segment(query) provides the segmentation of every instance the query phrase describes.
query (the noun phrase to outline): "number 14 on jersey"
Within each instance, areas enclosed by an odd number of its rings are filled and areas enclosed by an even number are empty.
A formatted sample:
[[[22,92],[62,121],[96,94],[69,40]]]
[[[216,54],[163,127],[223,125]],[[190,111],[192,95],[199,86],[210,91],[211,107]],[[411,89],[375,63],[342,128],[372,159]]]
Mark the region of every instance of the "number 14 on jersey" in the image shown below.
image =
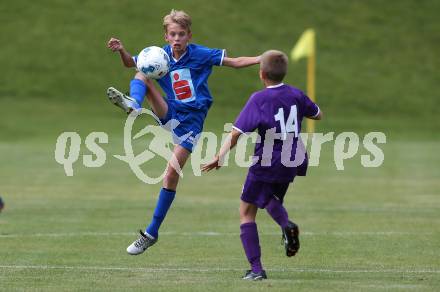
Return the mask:
[[[278,109],[278,111],[276,115],[274,115],[275,120],[279,122],[280,124],[282,140],[286,140],[287,136],[287,133],[294,133],[295,137],[298,137],[298,132],[297,111],[297,107],[296,105],[292,105],[290,109],[290,112],[288,116],[287,121],[285,121],[284,116],[284,110],[282,107]]]

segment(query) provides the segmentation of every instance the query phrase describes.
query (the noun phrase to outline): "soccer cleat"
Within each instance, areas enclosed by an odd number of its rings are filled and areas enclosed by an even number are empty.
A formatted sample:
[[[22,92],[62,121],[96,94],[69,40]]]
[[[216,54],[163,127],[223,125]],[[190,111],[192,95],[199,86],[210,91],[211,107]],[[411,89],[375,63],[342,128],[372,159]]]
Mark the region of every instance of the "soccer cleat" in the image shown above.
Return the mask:
[[[140,237],[136,240],[129,246],[127,248],[127,252],[131,255],[137,255],[142,253],[148,248],[153,245],[157,242],[157,238],[152,237],[152,236],[147,233],[143,233],[140,229]]]
[[[247,270],[244,277],[242,279],[244,280],[257,281],[265,279],[267,279],[267,276],[265,271],[263,270],[259,273],[255,273],[251,271],[253,270]]]
[[[140,106],[137,102],[136,100],[129,96],[124,94],[116,89],[112,87],[109,87],[107,91],[107,95],[110,101],[111,102],[115,105],[123,109],[126,113],[130,113],[130,112],[139,108],[140,108]]]
[[[298,226],[294,223],[290,221],[289,221],[288,225],[282,230],[283,234],[282,235],[286,252],[286,256],[290,257],[295,256],[295,255],[298,251],[300,247],[299,236],[299,230]]]

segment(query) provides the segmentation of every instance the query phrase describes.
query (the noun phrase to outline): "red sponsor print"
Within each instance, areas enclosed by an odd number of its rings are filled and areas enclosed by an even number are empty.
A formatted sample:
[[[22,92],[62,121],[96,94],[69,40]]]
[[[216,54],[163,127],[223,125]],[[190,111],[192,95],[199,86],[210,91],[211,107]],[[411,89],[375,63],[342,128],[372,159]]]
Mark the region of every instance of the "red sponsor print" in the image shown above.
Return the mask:
[[[192,97],[191,87],[189,86],[189,82],[186,80],[179,80],[180,77],[178,73],[174,73],[176,74],[173,74],[173,79],[175,80],[173,83],[173,88],[177,99],[182,100]]]

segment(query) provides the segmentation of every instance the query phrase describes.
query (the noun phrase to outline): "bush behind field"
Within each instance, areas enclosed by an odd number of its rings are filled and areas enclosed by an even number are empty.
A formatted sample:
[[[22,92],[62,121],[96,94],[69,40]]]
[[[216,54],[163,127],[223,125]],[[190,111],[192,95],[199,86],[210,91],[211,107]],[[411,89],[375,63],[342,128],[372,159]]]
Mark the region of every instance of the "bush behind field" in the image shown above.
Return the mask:
[[[187,10],[193,17],[193,41],[212,47],[226,48],[230,56],[255,55],[272,48],[289,52],[302,32],[309,27],[316,28],[318,40],[317,87],[318,102],[326,113],[333,129],[345,129],[349,120],[363,120],[368,124],[382,125],[384,129],[397,129],[403,132],[420,128],[429,131],[439,126],[438,75],[435,70],[440,67],[440,39],[437,33],[440,29],[440,22],[436,19],[440,6],[438,1],[256,1],[221,1],[214,4],[203,1],[181,1],[173,3],[158,1],[44,1],[32,2],[20,0],[11,2],[0,10],[3,21],[0,31],[3,44],[0,48],[0,61],[3,71],[0,81],[0,103],[6,97],[16,97],[44,107],[44,100],[87,104],[98,109],[102,104],[106,87],[113,85],[125,89],[134,71],[123,68],[117,55],[106,49],[106,43],[110,36],[119,37],[132,54],[149,45],[163,45],[162,17],[172,8]],[[216,104],[210,117],[226,112],[229,120],[237,113],[251,92],[261,88],[257,75],[257,66],[236,71],[228,68],[216,68],[209,82]],[[287,81],[305,89],[306,61],[291,65]]]

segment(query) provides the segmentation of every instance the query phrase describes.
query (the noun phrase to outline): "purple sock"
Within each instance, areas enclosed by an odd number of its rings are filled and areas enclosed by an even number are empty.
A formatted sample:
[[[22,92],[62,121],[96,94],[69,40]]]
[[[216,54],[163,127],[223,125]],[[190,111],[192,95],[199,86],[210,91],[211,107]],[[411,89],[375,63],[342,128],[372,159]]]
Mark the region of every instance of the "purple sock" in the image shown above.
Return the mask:
[[[288,224],[288,214],[286,210],[282,205],[280,201],[274,198],[272,198],[265,208],[268,213],[273,219],[279,225],[283,228],[287,226]]]
[[[249,262],[254,273],[259,273],[262,271],[261,256],[257,226],[255,222],[248,222],[250,223],[245,223],[240,226],[241,233],[240,236],[243,246],[246,255]]]

